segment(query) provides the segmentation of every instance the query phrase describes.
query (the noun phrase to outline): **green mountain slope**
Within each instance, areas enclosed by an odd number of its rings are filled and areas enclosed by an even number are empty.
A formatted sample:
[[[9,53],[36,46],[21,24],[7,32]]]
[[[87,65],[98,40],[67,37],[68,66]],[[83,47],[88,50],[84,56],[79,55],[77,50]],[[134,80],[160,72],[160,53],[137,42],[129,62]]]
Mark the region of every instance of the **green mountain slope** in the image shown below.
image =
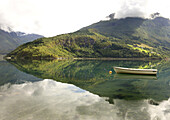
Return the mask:
[[[128,17],[130,18],[118,19],[113,19],[109,21],[101,21],[97,23],[91,25],[80,30],[91,29],[96,29],[101,33],[107,36],[110,36],[114,41],[126,43],[130,44],[143,43],[150,46],[151,47],[156,48],[156,51],[159,53],[163,54],[170,55],[170,20],[162,17],[158,17],[154,19],[133,18]]]
[[[134,49],[128,45],[123,43],[117,43],[113,41],[110,38],[100,34],[94,30],[92,29],[87,29],[89,30],[80,31],[73,33],[61,35],[49,38],[42,38],[29,43],[27,43],[19,47],[13,51],[9,54],[7,55],[16,58],[24,58],[28,59],[29,58],[33,59],[52,58],[58,58],[62,57],[66,58],[81,57],[93,57],[91,58],[98,57],[151,57],[149,56],[156,57],[161,57],[155,53],[150,53],[149,55],[149,50],[146,52],[135,49]]]
[[[57,58],[61,57],[65,58],[76,57],[124,57],[128,58],[131,57],[139,57],[137,58],[146,57],[159,58],[161,57],[170,56],[170,23],[169,19],[159,17],[152,20],[151,19],[133,18],[118,19],[114,19],[107,21],[101,21],[84,28],[83,28],[76,32],[68,34],[59,35],[54,37],[48,38],[42,38],[29,43],[23,45],[19,47],[7,55],[16,58],[28,58],[32,59],[53,58]]]

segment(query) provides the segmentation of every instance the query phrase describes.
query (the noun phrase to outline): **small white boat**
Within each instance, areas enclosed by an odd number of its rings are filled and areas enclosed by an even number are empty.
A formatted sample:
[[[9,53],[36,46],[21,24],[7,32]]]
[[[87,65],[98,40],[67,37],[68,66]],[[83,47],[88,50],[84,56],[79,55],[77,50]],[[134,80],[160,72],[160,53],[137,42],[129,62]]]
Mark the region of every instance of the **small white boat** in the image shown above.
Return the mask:
[[[136,74],[149,75],[156,75],[157,73],[157,69],[138,69],[130,68],[118,67],[114,67],[114,71],[117,73],[121,73],[132,74]]]

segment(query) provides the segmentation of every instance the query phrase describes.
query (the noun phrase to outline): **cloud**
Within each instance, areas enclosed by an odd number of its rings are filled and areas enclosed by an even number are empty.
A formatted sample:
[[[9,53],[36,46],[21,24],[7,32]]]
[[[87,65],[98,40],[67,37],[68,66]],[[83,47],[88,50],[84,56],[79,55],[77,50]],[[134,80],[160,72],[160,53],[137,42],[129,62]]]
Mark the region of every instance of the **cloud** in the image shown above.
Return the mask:
[[[143,119],[148,120],[158,118],[162,120],[168,120],[170,117],[170,99],[163,101],[157,106],[149,104],[148,100],[132,100],[134,101],[127,100],[113,99],[114,104],[110,104],[103,98],[70,84],[63,83],[48,79],[37,82],[32,82],[20,84],[6,84],[0,87],[0,118],[3,120],[11,120],[15,119],[26,120],[26,119],[33,120],[48,120],[46,119],[54,120],[57,118],[61,119],[74,120],[80,119],[93,120],[122,120],[127,118],[135,120],[137,118],[141,120]]]
[[[156,12],[158,12],[164,17],[170,18],[170,13],[169,15],[170,7],[169,8],[170,1],[168,0],[155,0],[157,1],[153,0],[122,0],[119,8],[118,10],[117,8],[116,15],[115,17],[119,18],[132,17],[142,17],[146,18],[150,17],[150,14],[152,14]]]
[[[48,37],[66,33],[73,32],[81,28],[89,25],[99,21],[103,19],[107,16],[112,13],[116,13],[115,16],[116,18],[133,17],[147,17],[150,13],[158,12],[162,15],[166,17],[170,17],[169,14],[169,4],[170,4],[168,0],[154,1],[156,0],[92,0],[86,0],[84,1],[76,0],[23,0],[0,0],[0,24],[4,26],[10,27],[16,31],[20,31],[30,33],[35,33],[43,35]]]
[[[38,11],[34,11],[35,9],[35,5],[28,1],[18,0],[7,0],[7,1],[3,3],[0,7],[0,24],[3,26],[7,26],[12,28],[13,29],[19,30],[19,29],[23,30],[27,29],[27,31],[32,31],[30,30],[36,31],[41,26],[39,26],[36,24],[35,24],[38,19],[36,16],[39,16],[39,12]]]
[[[118,18],[133,17],[144,17],[146,16],[146,12],[145,9],[146,11],[147,1],[149,0],[127,0],[123,1],[123,2],[120,8],[117,12],[116,17]]]
[[[11,28],[16,31],[20,31],[30,33],[35,33],[43,35],[49,37],[47,36],[52,36],[66,33],[73,32],[85,26],[89,25],[102,19],[113,11],[118,8],[119,1],[108,0],[107,2],[102,0],[101,1],[95,0],[91,1],[91,0],[82,1],[78,0],[64,0],[60,1],[54,0],[5,0],[0,0],[0,23]],[[112,6],[115,5],[115,7]]]

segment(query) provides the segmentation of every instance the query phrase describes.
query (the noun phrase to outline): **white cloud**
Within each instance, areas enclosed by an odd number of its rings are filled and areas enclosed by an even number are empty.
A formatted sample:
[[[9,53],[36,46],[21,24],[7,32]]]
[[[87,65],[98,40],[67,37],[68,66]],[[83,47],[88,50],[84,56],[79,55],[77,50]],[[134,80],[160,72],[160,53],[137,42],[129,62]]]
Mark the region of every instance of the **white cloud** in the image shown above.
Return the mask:
[[[41,34],[47,36],[52,36],[64,33],[73,32],[81,28],[104,19],[108,15],[116,11],[116,17],[133,16],[147,16],[151,13],[155,12],[159,12],[166,17],[170,17],[168,13],[169,9],[168,4],[169,6],[169,0],[162,0],[160,5],[160,1],[146,0],[108,0],[87,0],[83,1],[77,0],[24,0],[0,0],[0,24],[7,25],[11,27],[15,30],[31,33],[36,33]]]
[[[169,14],[170,8],[170,1],[168,0],[148,0],[147,9],[147,15],[149,15],[151,13],[158,12],[163,16],[169,18],[170,18],[170,12]]]
[[[119,18],[132,17],[145,17],[146,15],[146,10],[147,0],[125,0],[122,4],[120,8],[117,13],[117,17]]]

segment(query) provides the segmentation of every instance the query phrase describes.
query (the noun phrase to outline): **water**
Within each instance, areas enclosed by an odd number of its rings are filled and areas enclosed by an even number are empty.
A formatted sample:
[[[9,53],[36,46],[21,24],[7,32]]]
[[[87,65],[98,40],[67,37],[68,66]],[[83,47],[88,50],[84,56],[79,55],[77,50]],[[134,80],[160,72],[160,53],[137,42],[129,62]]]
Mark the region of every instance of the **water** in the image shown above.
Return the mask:
[[[93,60],[91,61],[14,61],[9,63],[5,61],[0,61],[0,120],[51,120],[169,120],[170,118],[170,61],[97,61]],[[158,68],[158,76],[115,74],[113,66],[119,66],[139,68]],[[110,75],[109,71],[113,71]]]

